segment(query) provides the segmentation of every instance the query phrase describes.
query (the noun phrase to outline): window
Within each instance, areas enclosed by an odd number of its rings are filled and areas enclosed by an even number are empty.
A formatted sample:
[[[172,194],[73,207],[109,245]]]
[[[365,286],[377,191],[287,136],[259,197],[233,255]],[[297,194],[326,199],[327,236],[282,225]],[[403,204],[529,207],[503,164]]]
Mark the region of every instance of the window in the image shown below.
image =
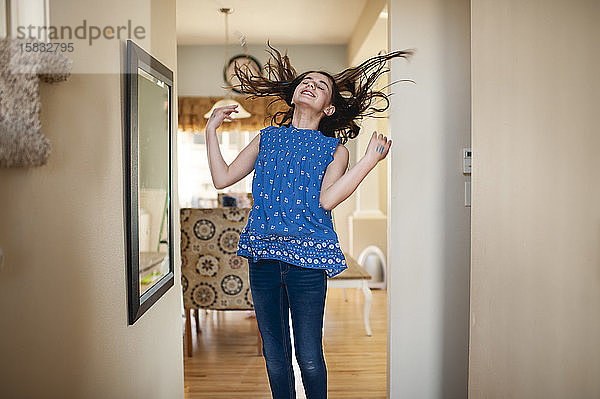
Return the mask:
[[[177,134],[178,142],[178,171],[179,203],[180,207],[188,207],[209,208],[218,206],[217,197],[218,192],[231,193],[251,193],[254,171],[238,182],[222,190],[217,190],[213,184],[208,163],[206,144],[204,132],[190,133],[179,130]],[[226,163],[230,164],[244,147],[260,132],[256,131],[224,131],[217,133],[221,152]]]

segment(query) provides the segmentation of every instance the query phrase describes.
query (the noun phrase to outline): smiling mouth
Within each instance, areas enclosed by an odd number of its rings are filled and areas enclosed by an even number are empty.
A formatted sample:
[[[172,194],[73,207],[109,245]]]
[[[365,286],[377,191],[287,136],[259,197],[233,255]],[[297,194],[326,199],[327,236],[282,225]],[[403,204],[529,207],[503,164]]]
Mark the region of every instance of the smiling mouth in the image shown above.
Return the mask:
[[[301,90],[301,94],[307,95],[312,97],[315,98],[316,96],[311,92],[307,90],[303,90],[302,92]]]

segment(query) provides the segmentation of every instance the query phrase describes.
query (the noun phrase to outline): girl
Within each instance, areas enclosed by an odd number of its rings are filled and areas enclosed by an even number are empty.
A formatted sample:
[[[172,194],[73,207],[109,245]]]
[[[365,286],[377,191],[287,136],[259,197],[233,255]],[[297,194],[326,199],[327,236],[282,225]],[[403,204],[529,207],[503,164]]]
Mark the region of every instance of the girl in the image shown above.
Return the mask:
[[[333,75],[323,71],[309,71],[298,75],[287,58],[269,44],[271,60],[265,65],[269,77],[251,75],[250,71],[237,68],[235,72],[240,83],[237,87],[252,98],[270,96],[286,102],[290,109],[275,113],[271,120],[272,125],[264,129],[244,148],[230,165],[226,164],[220,152],[216,130],[224,121],[231,121],[236,106],[221,107],[214,110],[206,125],[206,137],[209,165],[214,185],[219,189],[231,186],[255,170],[252,188],[254,204],[239,240],[237,254],[248,259],[250,286],[258,325],[263,343],[263,352],[273,398],[295,398],[295,384],[292,366],[289,318],[291,312],[295,350],[307,399],[327,398],[327,375],[322,346],[323,317],[328,277],[332,277],[347,268],[332,221],[331,210],[350,196],[365,177],[389,152],[392,142],[383,135],[373,132],[364,157],[348,170],[349,152],[343,144],[358,135],[359,128],[355,120],[388,109],[389,102],[385,93],[372,89],[379,75],[389,71],[385,67],[386,61],[395,57],[408,57],[413,51],[397,51],[371,58],[358,66]],[[384,100],[386,105],[378,108],[372,104],[378,99]]]

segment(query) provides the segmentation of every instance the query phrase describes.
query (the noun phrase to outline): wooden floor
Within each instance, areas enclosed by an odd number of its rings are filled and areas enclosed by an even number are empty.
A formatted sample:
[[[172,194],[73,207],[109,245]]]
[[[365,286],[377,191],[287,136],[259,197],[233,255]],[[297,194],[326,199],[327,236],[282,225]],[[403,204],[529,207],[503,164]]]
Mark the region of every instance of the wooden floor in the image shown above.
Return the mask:
[[[257,340],[255,320],[245,311],[230,311],[205,313],[200,311],[201,334],[193,334],[193,356],[189,358],[184,354],[185,399],[214,398],[266,398],[271,398],[263,356],[257,356]],[[328,289],[325,316],[324,338],[325,358],[328,369],[328,398],[386,398],[386,330],[387,314],[386,290],[374,290],[371,317],[372,337],[366,336],[362,319],[363,294],[357,289],[347,289],[348,302],[344,301],[342,288]],[[298,399],[303,398],[301,381],[297,381]],[[191,331],[195,331],[194,319]]]

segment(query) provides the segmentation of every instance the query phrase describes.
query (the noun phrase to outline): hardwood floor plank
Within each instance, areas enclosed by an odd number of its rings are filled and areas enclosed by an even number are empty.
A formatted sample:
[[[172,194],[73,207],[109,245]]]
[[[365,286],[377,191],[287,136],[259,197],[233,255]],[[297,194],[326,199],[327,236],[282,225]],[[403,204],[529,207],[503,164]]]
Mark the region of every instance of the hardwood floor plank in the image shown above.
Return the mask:
[[[224,398],[271,399],[264,359],[257,355],[257,341],[255,319],[248,317],[249,311],[200,312],[200,334],[195,335],[196,325],[192,325],[192,357],[184,357],[185,399]],[[325,313],[324,340],[325,359],[328,370],[328,398],[386,398],[387,324],[387,302],[385,290],[373,290],[373,300],[370,319],[372,331],[372,337],[366,336],[362,318],[363,306],[363,296],[359,289],[347,289],[348,302],[344,301],[342,289],[328,289]],[[299,393],[298,398],[304,397]]]

